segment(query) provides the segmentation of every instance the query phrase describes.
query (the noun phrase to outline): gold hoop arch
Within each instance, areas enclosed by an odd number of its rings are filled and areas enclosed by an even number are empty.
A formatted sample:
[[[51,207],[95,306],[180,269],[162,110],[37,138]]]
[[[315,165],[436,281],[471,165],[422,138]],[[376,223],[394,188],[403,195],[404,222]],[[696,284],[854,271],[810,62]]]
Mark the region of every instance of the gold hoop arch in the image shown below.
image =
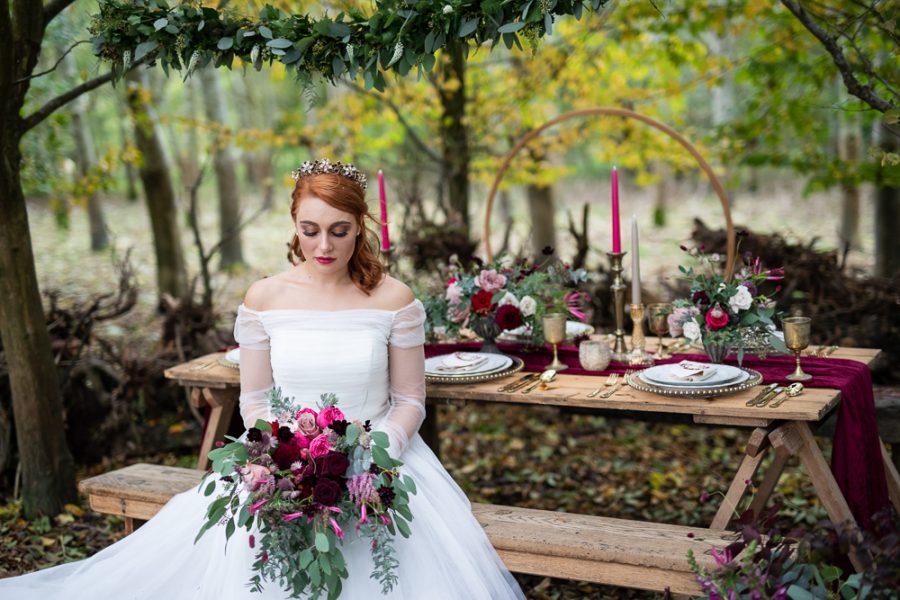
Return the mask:
[[[692,144],[672,128],[650,117],[627,109],[614,107],[596,107],[565,113],[530,131],[521,138],[505,157],[490,189],[485,210],[484,233],[484,241],[486,257],[488,262],[493,259],[490,238],[490,220],[494,198],[504,175],[508,169],[513,158],[533,139],[545,130],[559,123],[576,118],[592,116],[617,116],[635,119],[667,134],[681,145],[692,155],[711,183],[720,201],[725,218],[727,238],[727,252],[725,278],[729,281],[733,274],[736,238],[727,195],[721,183],[714,173],[711,167]]]

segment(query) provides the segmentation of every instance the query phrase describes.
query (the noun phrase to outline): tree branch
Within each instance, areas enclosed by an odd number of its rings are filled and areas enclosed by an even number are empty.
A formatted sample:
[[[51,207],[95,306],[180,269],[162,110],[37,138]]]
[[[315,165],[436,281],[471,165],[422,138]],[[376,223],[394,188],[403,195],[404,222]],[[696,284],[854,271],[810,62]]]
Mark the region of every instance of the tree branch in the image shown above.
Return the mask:
[[[45,26],[61,12],[75,1],[73,0],[51,0],[43,7],[44,19],[44,24]]]
[[[409,135],[413,143],[429,157],[433,161],[439,164],[443,162],[443,159],[424,143],[410,123],[406,120],[398,107],[389,99],[381,95],[364,89],[343,80],[340,81],[358,93],[368,95],[386,104],[395,114],[402,125]]]
[[[15,81],[14,84],[16,84],[48,74],[54,71],[68,54],[77,46],[84,43],[89,43],[89,40],[78,40],[63,53],[52,67],[39,73],[33,74]]]
[[[114,75],[112,71],[105,74],[85,82],[50,100],[37,110],[23,119],[23,127],[22,132],[25,133],[40,123],[58,109],[79,96],[84,93],[94,89],[113,79]]]
[[[870,106],[880,112],[885,113],[894,108],[894,104],[878,96],[872,86],[862,84],[854,75],[853,70],[836,39],[821,28],[803,8],[794,0],[781,0],[781,2],[824,47],[831,57],[838,70],[849,93],[862,100]],[[866,70],[867,75],[874,77],[872,73]]]
[[[40,108],[22,120],[23,127],[22,132],[23,134],[37,125],[58,109],[81,95],[98,87],[112,80],[115,76],[113,71],[110,71],[105,74],[87,81],[48,101]],[[134,69],[150,59],[149,55],[139,60],[134,62],[128,70]]]

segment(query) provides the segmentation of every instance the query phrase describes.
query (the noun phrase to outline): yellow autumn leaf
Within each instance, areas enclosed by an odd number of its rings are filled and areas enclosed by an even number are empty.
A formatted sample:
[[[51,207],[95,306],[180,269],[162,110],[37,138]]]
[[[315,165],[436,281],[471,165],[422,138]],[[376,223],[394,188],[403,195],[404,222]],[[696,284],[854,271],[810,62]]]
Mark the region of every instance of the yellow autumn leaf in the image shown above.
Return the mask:
[[[55,544],[56,540],[52,538],[41,536],[41,542],[43,546],[51,546]]]
[[[80,506],[73,504],[69,503],[64,505],[64,509],[69,513],[77,517],[84,517],[85,512]]]

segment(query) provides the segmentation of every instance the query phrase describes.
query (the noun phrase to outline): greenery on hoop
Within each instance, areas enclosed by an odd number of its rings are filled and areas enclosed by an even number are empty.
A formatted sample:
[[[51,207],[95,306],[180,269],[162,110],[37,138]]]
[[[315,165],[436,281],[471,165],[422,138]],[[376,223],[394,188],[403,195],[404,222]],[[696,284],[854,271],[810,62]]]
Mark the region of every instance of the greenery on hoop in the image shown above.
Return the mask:
[[[433,69],[437,50],[461,41],[466,58],[472,41],[476,46],[488,41],[522,49],[520,37],[536,40],[551,32],[555,17],[571,15],[580,20],[586,6],[595,12],[609,0],[464,0],[403,2],[399,1],[375,1],[376,11],[367,15],[355,9],[316,19],[308,15],[288,15],[269,5],[263,8],[256,22],[229,9],[221,10],[188,2],[171,7],[163,0],[101,0],[99,13],[93,17],[91,26],[93,54],[111,63],[116,79],[135,61],[146,59],[159,62],[164,70],[184,70],[185,79],[197,68],[210,64],[231,67],[236,57],[260,70],[264,62],[279,61],[296,69],[298,79],[306,84],[317,74],[332,82],[345,75],[354,80],[361,71],[366,89],[385,90],[384,72],[392,70],[404,77],[415,67],[419,77]]]

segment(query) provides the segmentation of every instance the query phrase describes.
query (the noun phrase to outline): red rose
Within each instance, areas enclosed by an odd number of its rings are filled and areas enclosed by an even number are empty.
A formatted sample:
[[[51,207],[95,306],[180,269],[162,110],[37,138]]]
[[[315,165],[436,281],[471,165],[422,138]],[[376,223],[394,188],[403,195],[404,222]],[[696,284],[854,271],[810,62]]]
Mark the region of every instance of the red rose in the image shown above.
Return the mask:
[[[727,312],[722,309],[717,303],[714,307],[707,312],[705,319],[707,327],[710,331],[716,331],[728,325],[729,319]]]
[[[504,330],[511,330],[521,326],[523,322],[521,311],[516,307],[510,304],[506,304],[499,307],[496,314],[495,319],[498,325]]]
[[[325,475],[336,476],[344,476],[349,466],[349,462],[346,456],[343,453],[331,451],[322,459],[323,467],[323,472]]]
[[[471,302],[473,310],[478,314],[485,315],[489,314],[491,312],[493,304],[492,303],[493,293],[484,290],[480,290],[473,295]]]
[[[334,504],[339,500],[341,492],[340,485],[331,479],[320,479],[315,486],[313,493],[314,500],[321,504],[330,506]]]

